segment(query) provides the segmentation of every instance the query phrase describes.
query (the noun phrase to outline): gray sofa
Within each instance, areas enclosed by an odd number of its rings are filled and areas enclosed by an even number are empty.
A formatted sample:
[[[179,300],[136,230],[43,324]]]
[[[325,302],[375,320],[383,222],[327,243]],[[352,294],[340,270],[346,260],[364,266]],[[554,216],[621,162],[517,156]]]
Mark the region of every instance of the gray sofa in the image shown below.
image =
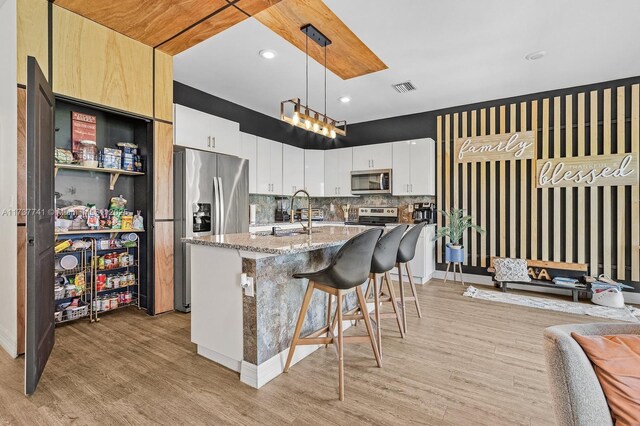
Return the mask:
[[[544,348],[551,393],[556,414],[556,419],[559,425],[592,426],[613,425],[609,409],[603,392],[590,362],[580,346],[571,336],[571,331],[584,335],[640,334],[640,324],[619,324],[597,323],[595,324],[573,324],[549,327],[544,332]]]

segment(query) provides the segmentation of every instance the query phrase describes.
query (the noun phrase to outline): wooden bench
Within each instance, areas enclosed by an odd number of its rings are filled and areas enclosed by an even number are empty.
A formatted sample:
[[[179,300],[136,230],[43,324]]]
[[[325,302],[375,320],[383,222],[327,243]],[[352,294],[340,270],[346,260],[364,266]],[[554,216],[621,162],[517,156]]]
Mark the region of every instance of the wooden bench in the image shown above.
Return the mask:
[[[494,274],[493,279],[496,287],[500,288],[502,292],[507,292],[509,284],[525,286],[551,288],[571,291],[573,301],[577,303],[581,292],[589,292],[587,286],[581,288],[568,285],[557,284],[551,281],[552,277],[550,271],[562,271],[560,275],[574,278],[578,278],[588,273],[588,264],[559,262],[531,260],[527,260],[527,265],[529,269],[529,275],[533,277],[531,281],[497,281]],[[494,261],[500,257],[491,257],[488,272],[495,274]],[[547,278],[546,280],[536,279],[542,277]]]

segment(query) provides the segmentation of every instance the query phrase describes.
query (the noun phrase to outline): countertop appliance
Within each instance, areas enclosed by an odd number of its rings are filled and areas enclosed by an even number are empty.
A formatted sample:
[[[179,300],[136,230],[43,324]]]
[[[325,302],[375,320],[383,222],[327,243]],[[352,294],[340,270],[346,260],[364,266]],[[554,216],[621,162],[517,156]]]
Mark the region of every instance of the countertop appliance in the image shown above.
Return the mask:
[[[289,197],[275,197],[276,202],[275,219],[276,222],[288,222],[290,219],[290,202]]]
[[[320,208],[311,208],[312,221],[324,221],[324,210]],[[301,209],[299,208],[295,210],[294,218],[295,220],[304,221],[308,220],[308,216],[307,209]]]
[[[377,170],[351,171],[351,192],[353,195],[372,194],[380,194],[391,193],[392,183],[391,179],[392,173],[391,169],[381,169]]]
[[[385,226],[385,224],[398,222],[398,208],[394,207],[362,207],[358,209],[358,220],[355,224],[370,226]]]
[[[412,218],[415,224],[425,222],[430,224],[435,222],[436,217],[435,216],[435,205],[432,203],[414,203],[413,207],[413,211]]]
[[[191,293],[190,278],[190,253],[191,245],[182,243],[180,238],[247,232],[249,227],[248,161],[236,157],[191,149],[175,148],[174,153],[174,305],[177,311],[190,312]]]

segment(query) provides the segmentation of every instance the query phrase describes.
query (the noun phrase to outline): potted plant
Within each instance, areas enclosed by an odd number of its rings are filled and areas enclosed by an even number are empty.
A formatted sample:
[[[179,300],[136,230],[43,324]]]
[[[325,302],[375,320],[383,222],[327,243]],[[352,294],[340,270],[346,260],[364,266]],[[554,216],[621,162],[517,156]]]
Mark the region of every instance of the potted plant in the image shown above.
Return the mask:
[[[445,257],[445,262],[464,262],[464,248],[461,244],[461,240],[464,234],[469,228],[483,234],[485,230],[472,222],[472,217],[465,214],[463,209],[455,208],[448,212],[444,211],[440,211],[446,218],[448,225],[438,228],[434,240],[444,237],[448,237],[450,241],[446,246]]]

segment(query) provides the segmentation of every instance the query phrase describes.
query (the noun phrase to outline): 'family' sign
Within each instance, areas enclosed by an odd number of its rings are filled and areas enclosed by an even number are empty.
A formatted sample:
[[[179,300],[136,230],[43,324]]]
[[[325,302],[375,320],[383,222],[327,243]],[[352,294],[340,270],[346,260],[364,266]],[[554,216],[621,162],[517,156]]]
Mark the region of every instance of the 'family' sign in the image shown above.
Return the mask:
[[[521,160],[534,158],[535,152],[535,135],[533,131],[526,131],[504,134],[480,136],[469,138],[460,138],[455,141],[455,161],[460,163],[511,160]]]
[[[543,188],[589,186],[607,186],[630,185],[638,184],[638,159],[636,155],[631,153],[624,153],[620,154],[597,155],[582,157],[559,158],[542,160],[537,161],[537,188]]]

